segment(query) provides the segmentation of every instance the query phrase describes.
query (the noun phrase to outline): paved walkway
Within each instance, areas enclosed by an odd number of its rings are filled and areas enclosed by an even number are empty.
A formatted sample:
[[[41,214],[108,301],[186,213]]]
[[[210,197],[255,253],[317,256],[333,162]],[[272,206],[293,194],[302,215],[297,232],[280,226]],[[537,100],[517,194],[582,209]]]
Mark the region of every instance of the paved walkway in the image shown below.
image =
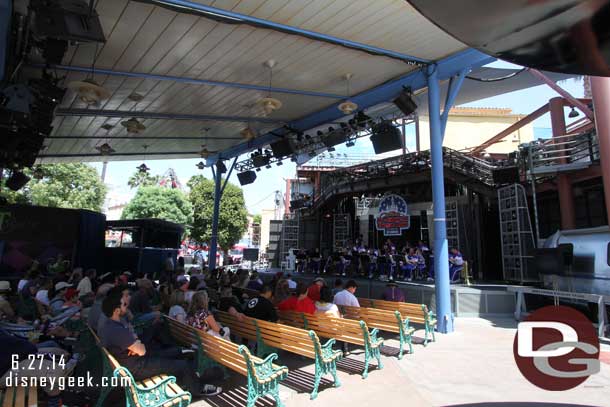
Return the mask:
[[[600,373],[589,378],[583,385],[565,392],[548,392],[535,387],[522,377],[513,360],[512,347],[516,324],[513,320],[497,320],[491,321],[473,318],[457,318],[456,323],[456,332],[450,335],[438,335],[436,343],[430,343],[425,349],[421,344],[415,345],[413,356],[408,354],[400,361],[390,354],[397,352],[398,342],[392,335],[385,333],[387,347],[383,350],[389,355],[383,357],[384,369],[371,371],[367,379],[363,380],[360,375],[363,358],[358,348],[340,364],[339,375],[342,386],[336,390],[329,379],[324,381],[317,399],[310,402],[309,394],[313,381],[313,362],[285,352],[280,353],[279,362],[290,367],[291,373],[281,387],[281,397],[286,407],[314,407],[318,406],[349,407],[364,406],[387,407],[395,406],[406,407],[463,405],[482,406],[534,406],[541,407],[578,405],[583,406],[610,406],[610,345],[602,345],[602,367]],[[245,378],[234,374],[230,380],[221,384],[225,390],[222,395],[197,402],[194,406],[234,407],[245,406],[246,394]],[[270,400],[265,399],[257,402],[257,407],[270,407],[275,404]],[[418,331],[416,335],[422,337],[423,331]]]

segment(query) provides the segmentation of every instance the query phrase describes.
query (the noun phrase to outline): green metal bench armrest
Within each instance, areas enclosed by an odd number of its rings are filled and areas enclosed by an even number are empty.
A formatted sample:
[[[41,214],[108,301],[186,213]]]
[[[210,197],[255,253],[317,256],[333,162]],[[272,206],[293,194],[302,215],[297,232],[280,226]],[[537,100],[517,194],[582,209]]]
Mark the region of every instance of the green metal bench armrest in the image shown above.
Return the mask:
[[[380,338],[377,337],[379,330],[378,328],[374,328],[369,333],[371,341],[371,346],[374,347],[381,345],[384,341],[384,339],[380,337]]]
[[[120,380],[125,376],[119,372],[122,372],[127,375],[132,385],[136,392],[133,396],[145,406],[152,405],[161,405],[168,401],[183,397],[187,394],[190,402],[191,394],[183,390],[181,393],[170,395],[167,388],[169,384],[176,384],[176,378],[173,376],[168,376],[149,387],[145,387],[138,385],[129,370],[122,366],[115,368],[113,375]],[[128,387],[124,390],[130,392],[130,387]]]
[[[274,353],[269,355],[263,360],[259,362],[251,359],[250,360],[254,367],[257,378],[264,380],[275,376],[279,376],[279,378],[283,378],[287,375],[288,369],[286,366],[280,366],[277,368],[273,368],[273,361],[279,356]],[[241,344],[238,350],[240,354],[244,355],[245,346]]]
[[[332,338],[331,337],[325,344],[321,344],[321,350],[322,356],[325,362],[331,360],[338,358],[341,358],[343,355],[342,351],[338,350],[333,350],[332,346],[336,343],[336,339]]]

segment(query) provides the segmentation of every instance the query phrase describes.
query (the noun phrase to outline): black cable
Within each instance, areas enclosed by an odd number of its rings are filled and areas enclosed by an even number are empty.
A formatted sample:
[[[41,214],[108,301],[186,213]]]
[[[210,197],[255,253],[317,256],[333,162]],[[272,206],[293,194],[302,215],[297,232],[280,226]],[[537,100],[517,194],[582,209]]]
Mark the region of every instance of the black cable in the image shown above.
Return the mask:
[[[512,78],[520,74],[526,70],[528,68],[523,68],[518,71],[517,71],[503,77],[493,78],[486,79],[488,78],[479,78],[470,76],[466,76],[467,79],[473,80],[481,82],[495,82],[504,80]]]

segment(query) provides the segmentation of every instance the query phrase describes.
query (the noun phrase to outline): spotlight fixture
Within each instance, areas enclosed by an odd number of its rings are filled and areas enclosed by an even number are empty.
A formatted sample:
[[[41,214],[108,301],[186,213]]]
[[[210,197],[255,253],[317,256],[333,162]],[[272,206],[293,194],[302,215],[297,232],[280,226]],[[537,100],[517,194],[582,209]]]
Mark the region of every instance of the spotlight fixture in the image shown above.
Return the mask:
[[[327,151],[330,152],[334,152],[335,150],[335,148],[333,147],[329,147]]]
[[[260,172],[262,170],[260,168],[256,168],[256,172]]]
[[[148,173],[150,170],[150,168],[145,165],[147,164],[143,163],[139,166],[135,168],[139,171],[137,172],[145,174]]]
[[[568,115],[569,118],[574,118],[579,116],[579,114],[577,110],[573,107],[572,106],[570,113]]]
[[[196,166],[199,170],[203,170],[206,166],[204,162],[202,161],[200,161],[200,162],[196,164]]]
[[[331,133],[335,131],[335,129],[331,126],[332,127],[328,127],[328,132]]]
[[[316,134],[318,135],[316,136],[322,137],[324,133],[322,131],[318,130]]]
[[[350,140],[346,143],[346,147],[353,147],[355,144],[356,143],[352,140]]]
[[[311,136],[308,134],[306,134],[305,137],[306,140],[311,140]]]
[[[278,166],[278,167],[283,165],[282,161],[278,161],[276,165]]]
[[[295,156],[293,156],[290,158],[291,162],[297,162],[297,157]]]
[[[270,164],[267,164],[265,167],[265,168],[270,169],[272,168]]]

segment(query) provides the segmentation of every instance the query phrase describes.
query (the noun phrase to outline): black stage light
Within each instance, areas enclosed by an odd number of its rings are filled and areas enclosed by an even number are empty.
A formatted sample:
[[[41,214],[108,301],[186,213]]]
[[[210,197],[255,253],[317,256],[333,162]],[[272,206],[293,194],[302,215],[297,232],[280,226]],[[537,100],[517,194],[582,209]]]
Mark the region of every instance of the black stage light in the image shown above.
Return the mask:
[[[14,191],[17,191],[27,184],[30,178],[20,171],[13,171],[11,176],[7,179],[5,183],[6,187]]]
[[[353,140],[349,140],[346,144],[346,147],[353,147],[355,144]]]
[[[407,116],[411,114],[417,110],[417,106],[411,97],[409,90],[403,90],[403,92],[392,102]]]
[[[267,164],[265,167],[265,168],[270,169],[272,168],[270,164]]]
[[[252,160],[253,166],[259,168],[257,167],[262,167],[268,164],[270,160],[270,157],[268,156],[260,155],[256,155]]]
[[[216,166],[219,173],[226,173],[227,171],[227,169],[223,161],[217,161]]]
[[[279,158],[287,156],[292,154],[296,151],[292,139],[285,138],[270,144],[271,149],[274,157]]]
[[[332,127],[328,127],[328,132],[330,133],[334,132],[335,129],[331,126]]]
[[[311,140],[311,136],[308,134],[306,134],[305,137],[306,140]]]
[[[262,170],[260,168],[256,168],[256,172],[260,172]]]
[[[251,184],[256,180],[256,173],[251,170],[240,173],[238,173],[237,176],[241,186]],[[258,172],[261,169],[257,169]]]
[[[316,136],[322,137],[324,133],[322,131],[318,130],[316,134],[318,135]]]
[[[283,165],[282,161],[279,161],[275,164],[278,166],[282,166]]]
[[[335,150],[335,148],[333,147],[329,147],[327,151],[330,152],[334,152]]]

